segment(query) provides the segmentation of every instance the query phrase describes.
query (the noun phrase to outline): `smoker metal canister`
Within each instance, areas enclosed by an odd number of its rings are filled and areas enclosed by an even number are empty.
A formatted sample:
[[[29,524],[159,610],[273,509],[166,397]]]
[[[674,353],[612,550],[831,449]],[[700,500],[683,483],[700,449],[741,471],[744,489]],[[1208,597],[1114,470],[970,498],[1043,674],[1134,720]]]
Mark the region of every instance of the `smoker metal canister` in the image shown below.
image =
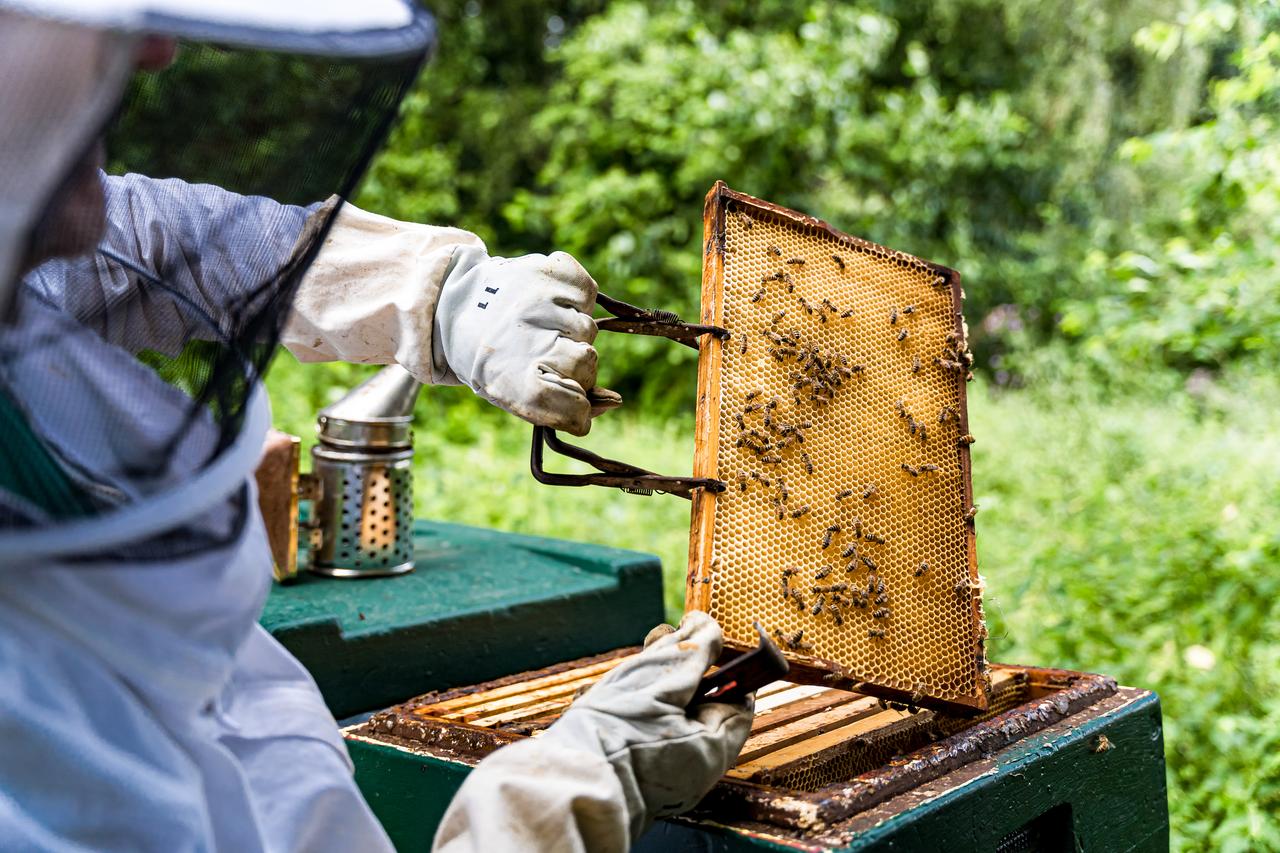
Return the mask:
[[[313,573],[340,578],[376,577],[406,573],[414,568],[412,537],[413,504],[411,467],[413,454],[412,409],[421,385],[404,369],[395,365],[384,369],[319,414],[317,425],[318,443],[312,448],[312,475],[316,490],[312,506],[308,569]]]

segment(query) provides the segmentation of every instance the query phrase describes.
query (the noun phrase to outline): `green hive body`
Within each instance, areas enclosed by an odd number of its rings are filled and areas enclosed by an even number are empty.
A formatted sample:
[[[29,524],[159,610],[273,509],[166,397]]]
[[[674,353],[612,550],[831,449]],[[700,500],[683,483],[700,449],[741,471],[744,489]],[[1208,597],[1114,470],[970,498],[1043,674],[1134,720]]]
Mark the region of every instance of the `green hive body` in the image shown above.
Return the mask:
[[[311,671],[338,718],[385,707],[425,692],[479,682],[637,643],[662,617],[660,564],[655,557],[614,549],[419,520],[414,526],[416,571],[398,577],[348,581],[308,577],[293,585],[274,589],[262,621]],[[1168,828],[1160,705],[1153,693],[1122,688],[1119,693],[1011,746],[859,814],[823,835],[844,839],[818,846],[830,850],[1064,851],[1087,850],[1167,850]],[[470,771],[466,764],[365,741],[348,740],[359,786],[400,851],[427,850],[449,800]],[[680,819],[660,822],[635,847],[641,851],[794,851],[798,842],[762,825],[741,826],[727,816],[714,824]]]

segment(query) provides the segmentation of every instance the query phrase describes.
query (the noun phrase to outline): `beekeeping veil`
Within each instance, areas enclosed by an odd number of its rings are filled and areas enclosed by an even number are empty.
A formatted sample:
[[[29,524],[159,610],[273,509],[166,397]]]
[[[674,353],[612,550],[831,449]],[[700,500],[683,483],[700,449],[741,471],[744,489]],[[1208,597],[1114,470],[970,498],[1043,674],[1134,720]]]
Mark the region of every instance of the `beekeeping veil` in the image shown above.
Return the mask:
[[[267,411],[260,381],[297,288],[335,213],[382,141],[434,38],[430,16],[404,0],[121,0],[0,0],[0,315],[0,552],[6,559],[157,560],[233,539],[252,508],[243,480],[255,461]],[[173,47],[157,36],[177,39],[176,58],[166,69],[147,55]]]

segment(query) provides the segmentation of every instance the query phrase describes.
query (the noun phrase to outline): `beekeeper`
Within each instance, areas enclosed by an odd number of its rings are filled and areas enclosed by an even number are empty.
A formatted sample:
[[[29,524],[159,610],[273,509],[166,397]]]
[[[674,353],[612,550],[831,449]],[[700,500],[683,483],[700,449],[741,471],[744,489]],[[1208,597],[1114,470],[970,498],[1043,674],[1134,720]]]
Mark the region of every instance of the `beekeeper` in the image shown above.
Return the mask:
[[[569,255],[492,258],[474,234],[394,221],[342,204],[384,136],[434,37],[430,17],[402,0],[229,0],[207,5],[181,0],[0,0],[0,471],[0,846],[7,850],[378,850],[390,844],[356,789],[342,740],[308,673],[256,623],[270,584],[270,558],[250,479],[270,417],[260,377],[277,343],[304,358],[402,364],[423,381],[461,383],[524,419],[581,434],[589,430],[595,374],[594,281]],[[696,682],[720,649],[720,628],[697,613],[584,695],[544,737],[502,749],[473,772],[445,816],[436,846],[453,850],[624,849],[655,817],[689,808],[733,761],[749,729],[749,709],[716,703],[685,712]]]

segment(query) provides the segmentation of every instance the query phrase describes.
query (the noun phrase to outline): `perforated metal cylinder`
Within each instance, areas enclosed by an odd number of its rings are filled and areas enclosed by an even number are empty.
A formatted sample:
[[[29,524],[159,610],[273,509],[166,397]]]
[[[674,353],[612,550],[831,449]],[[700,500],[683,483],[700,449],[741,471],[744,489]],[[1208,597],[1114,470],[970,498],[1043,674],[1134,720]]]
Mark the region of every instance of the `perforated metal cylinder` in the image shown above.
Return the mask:
[[[316,445],[312,451],[312,472],[318,483],[319,494],[313,505],[313,537],[309,555],[309,570],[318,574],[346,578],[400,574],[413,570],[412,525],[412,448],[376,453],[365,453]]]

